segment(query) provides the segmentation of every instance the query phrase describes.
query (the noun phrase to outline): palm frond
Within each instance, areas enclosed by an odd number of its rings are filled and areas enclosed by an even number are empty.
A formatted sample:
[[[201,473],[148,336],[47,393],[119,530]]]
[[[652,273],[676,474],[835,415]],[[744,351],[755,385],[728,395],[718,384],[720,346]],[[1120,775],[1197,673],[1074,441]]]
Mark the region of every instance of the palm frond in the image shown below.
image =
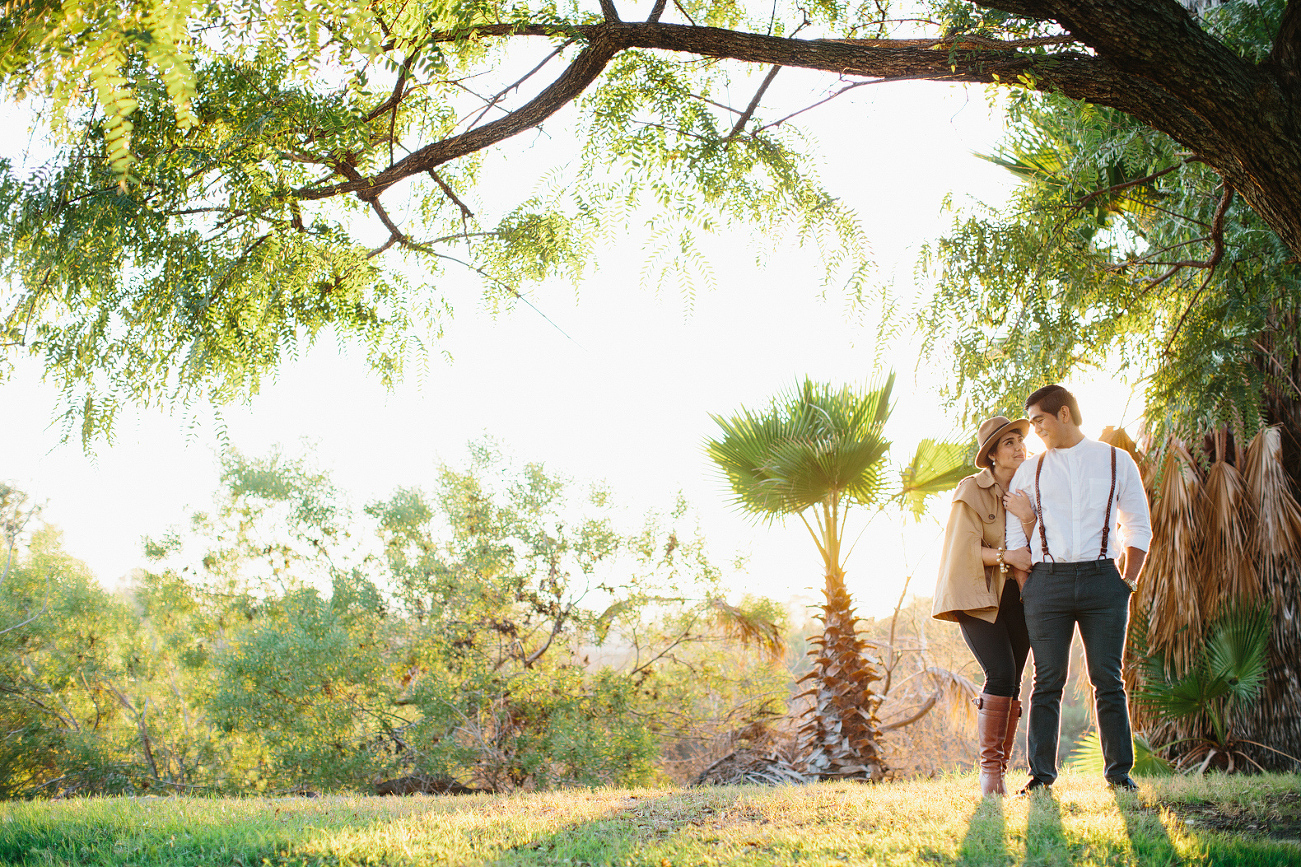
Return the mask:
[[[1140,733],[1134,733],[1133,737],[1134,749],[1134,761],[1133,772],[1137,775],[1150,777],[1155,776],[1168,776],[1173,775],[1174,769],[1171,763],[1162,757],[1158,749],[1153,746],[1146,736]]]
[[[1135,701],[1151,708],[1161,717],[1180,718],[1212,713],[1213,702],[1229,693],[1229,685],[1222,679],[1212,676],[1204,665],[1197,665],[1187,674],[1173,683],[1155,680],[1146,682],[1135,695]]]
[[[1108,425],[1098,437],[1100,442],[1122,449],[1129,453],[1134,460],[1141,465],[1143,458],[1137,444],[1127,433],[1123,428],[1118,428]]]
[[[717,626],[728,635],[739,640],[745,645],[756,647],[768,662],[777,663],[785,658],[786,646],[780,625],[758,613],[748,612],[717,597],[709,599],[708,605]]]
[[[1105,767],[1105,758],[1102,750],[1099,733],[1094,730],[1088,732],[1081,737],[1065,762],[1066,767],[1075,772],[1096,775],[1104,774]]]
[[[1201,618],[1208,621],[1216,616],[1223,599],[1255,599],[1259,593],[1258,574],[1249,552],[1254,511],[1248,501],[1245,481],[1234,465],[1219,459],[1210,468],[1203,483],[1197,518],[1202,529],[1203,555],[1201,559]]]
[[[1243,706],[1250,705],[1259,695],[1263,687],[1268,667],[1268,657],[1272,618],[1269,606],[1263,603],[1239,602],[1228,608],[1212,630],[1206,646],[1207,669],[1212,676],[1223,680],[1235,701]]]
[[[1153,476],[1155,490],[1150,493],[1153,536],[1151,551],[1138,592],[1138,608],[1148,612],[1147,636],[1150,648],[1168,663],[1173,673],[1184,673],[1191,664],[1202,628],[1200,572],[1197,557],[1201,542],[1196,515],[1196,506],[1201,486],[1192,457],[1181,443],[1170,441],[1161,471]]]
[[[968,444],[942,441],[933,439],[924,439],[919,443],[912,459],[902,473],[900,495],[905,504],[918,519],[926,509],[926,500],[932,495],[950,490],[964,478],[978,470],[971,462],[972,450]]]
[[[1264,569],[1278,569],[1285,563],[1301,561],[1301,508],[1293,496],[1288,476],[1281,459],[1282,442],[1279,425],[1260,429],[1247,448],[1245,475],[1250,498],[1256,504],[1257,512],[1253,545]]]
[[[859,389],[849,386],[838,387],[805,379],[778,395],[767,409],[759,413],[743,408],[730,418],[711,416],[722,432],[722,437],[707,440],[706,451],[726,479],[736,507],[764,521],[796,513],[816,504],[847,496],[856,503],[877,502],[885,488],[880,466],[891,444],[884,434],[884,424],[890,412],[894,375],[890,374],[882,384]]]
[[[1077,772],[1102,775],[1105,769],[1105,760],[1098,731],[1094,730],[1089,732],[1082,737],[1066,762],[1067,767]],[[1135,733],[1133,739],[1134,764],[1132,769],[1134,774],[1140,776],[1171,776],[1174,772],[1173,766],[1158,753],[1143,734]]]

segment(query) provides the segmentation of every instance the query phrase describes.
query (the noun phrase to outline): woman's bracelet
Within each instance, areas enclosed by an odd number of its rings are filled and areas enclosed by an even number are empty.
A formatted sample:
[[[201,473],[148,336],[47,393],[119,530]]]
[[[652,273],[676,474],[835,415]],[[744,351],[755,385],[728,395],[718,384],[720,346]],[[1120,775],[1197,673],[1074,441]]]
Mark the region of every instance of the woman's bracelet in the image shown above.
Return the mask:
[[[1004,558],[1006,552],[1005,548],[1001,547],[997,549],[997,563],[999,567],[1000,575],[1005,575],[1007,571],[1007,565]]]

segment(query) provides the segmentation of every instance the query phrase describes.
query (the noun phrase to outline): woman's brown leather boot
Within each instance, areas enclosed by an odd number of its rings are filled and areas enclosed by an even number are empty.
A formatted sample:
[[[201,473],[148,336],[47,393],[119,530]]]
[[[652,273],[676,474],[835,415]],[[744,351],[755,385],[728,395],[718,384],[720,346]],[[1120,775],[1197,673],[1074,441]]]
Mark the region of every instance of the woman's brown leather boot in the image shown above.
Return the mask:
[[[1020,700],[1013,698],[1010,702],[1006,733],[1003,746],[1002,770],[1005,778],[1009,761],[1014,749],[1016,735],[1020,718],[1022,714],[1022,705]]]
[[[978,709],[978,727],[980,750],[980,783],[982,796],[1005,795],[1003,770],[1005,762],[1004,745],[1008,729],[1008,721],[1012,699],[1010,697],[981,694],[976,701]]]

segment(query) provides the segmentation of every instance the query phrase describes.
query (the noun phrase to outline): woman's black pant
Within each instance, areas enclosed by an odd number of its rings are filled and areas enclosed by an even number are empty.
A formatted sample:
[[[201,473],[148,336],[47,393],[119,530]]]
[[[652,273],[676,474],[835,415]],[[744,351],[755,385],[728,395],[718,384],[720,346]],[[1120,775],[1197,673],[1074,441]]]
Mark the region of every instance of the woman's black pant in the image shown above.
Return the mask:
[[[1023,670],[1029,653],[1030,645],[1019,588],[1015,580],[1009,575],[1003,589],[996,620],[992,623],[971,616],[963,612],[957,614],[959,625],[964,639],[984,671],[985,679],[983,691],[989,695],[1018,698]]]

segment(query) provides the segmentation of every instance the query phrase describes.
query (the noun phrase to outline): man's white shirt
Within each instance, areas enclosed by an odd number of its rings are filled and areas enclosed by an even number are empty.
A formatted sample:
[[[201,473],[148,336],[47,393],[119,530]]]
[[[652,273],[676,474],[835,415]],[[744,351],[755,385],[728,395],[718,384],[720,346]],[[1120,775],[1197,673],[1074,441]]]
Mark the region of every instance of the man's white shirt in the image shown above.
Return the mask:
[[[1069,448],[1050,449],[1041,456],[1044,462],[1039,484],[1042,507],[1039,519],[1046,531],[1050,562],[1081,562],[1099,559],[1111,480],[1111,447],[1098,441],[1086,439]],[[1148,551],[1152,536],[1147,500],[1138,469],[1128,451],[1117,449],[1114,503],[1111,514],[1112,529],[1109,535],[1107,557],[1118,558],[1126,546]],[[1028,541],[1019,519],[1009,511],[1006,515],[1007,549],[1014,549],[1029,545],[1034,564],[1044,561],[1039,525],[1032,531],[1033,538]],[[1035,477],[1039,456],[1033,456],[1023,462],[1013,476],[1009,490],[1025,492],[1036,509]]]

